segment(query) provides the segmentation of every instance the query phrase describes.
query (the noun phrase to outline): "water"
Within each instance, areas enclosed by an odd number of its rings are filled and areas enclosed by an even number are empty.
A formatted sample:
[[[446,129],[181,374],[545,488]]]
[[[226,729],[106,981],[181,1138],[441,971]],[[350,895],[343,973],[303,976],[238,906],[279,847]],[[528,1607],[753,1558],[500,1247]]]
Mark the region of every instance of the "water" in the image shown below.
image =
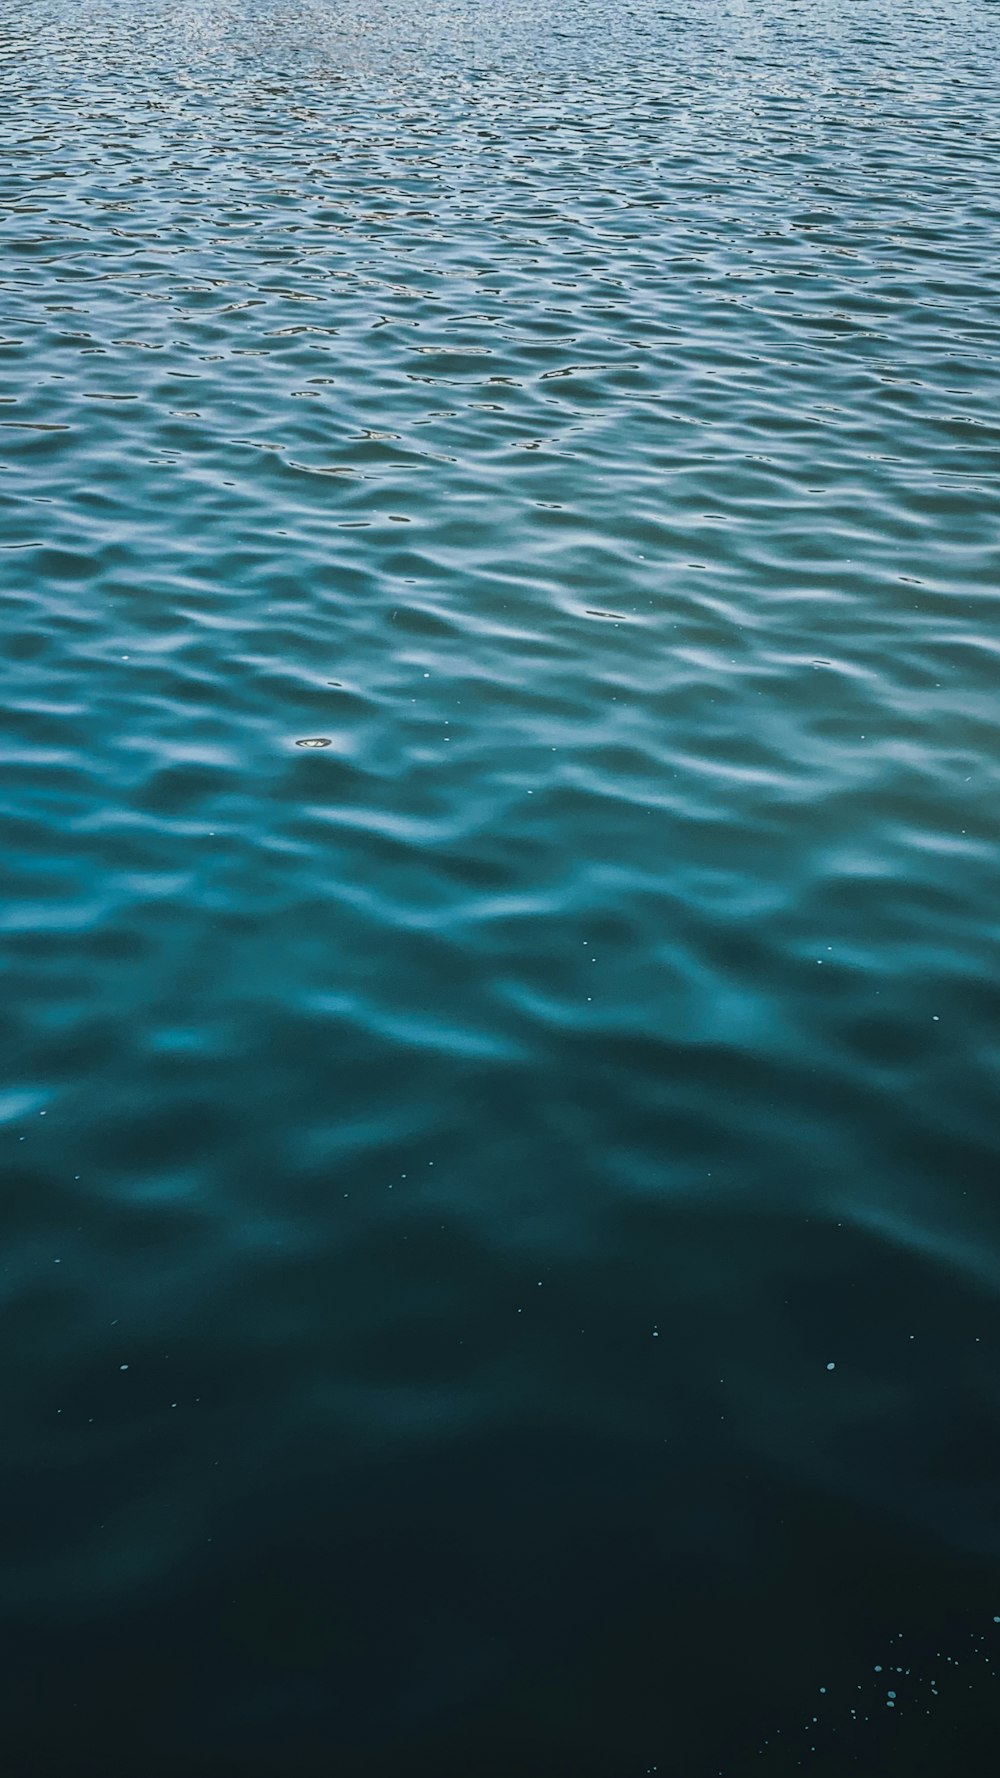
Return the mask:
[[[2,1445],[5,1772],[242,1778],[512,1778],[974,1772],[997,1723],[1000,956],[998,9],[979,0],[654,4],[376,0],[27,0],[0,25],[0,496],[2,511]]]

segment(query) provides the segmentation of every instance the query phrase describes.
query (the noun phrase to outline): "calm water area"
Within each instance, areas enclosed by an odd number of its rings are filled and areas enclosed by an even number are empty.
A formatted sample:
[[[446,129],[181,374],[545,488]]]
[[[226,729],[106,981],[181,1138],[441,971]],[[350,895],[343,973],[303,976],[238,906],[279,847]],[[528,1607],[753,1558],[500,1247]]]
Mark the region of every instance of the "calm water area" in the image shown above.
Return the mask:
[[[0,12],[0,1771],[8,1778],[936,1778],[993,1771],[1000,1723],[1000,256],[1000,5],[958,0],[25,0]]]

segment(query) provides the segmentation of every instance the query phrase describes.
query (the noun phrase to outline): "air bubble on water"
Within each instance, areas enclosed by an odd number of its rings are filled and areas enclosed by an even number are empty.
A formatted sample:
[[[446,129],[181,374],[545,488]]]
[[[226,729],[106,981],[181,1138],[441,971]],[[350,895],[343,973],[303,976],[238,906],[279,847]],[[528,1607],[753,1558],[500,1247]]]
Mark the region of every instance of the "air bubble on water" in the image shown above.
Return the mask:
[[[120,1371],[123,1372],[127,1371],[129,1367],[127,1363],[120,1365]]]
[[[835,1362],[829,1362],[826,1367],[828,1372],[832,1372],[835,1368]]]

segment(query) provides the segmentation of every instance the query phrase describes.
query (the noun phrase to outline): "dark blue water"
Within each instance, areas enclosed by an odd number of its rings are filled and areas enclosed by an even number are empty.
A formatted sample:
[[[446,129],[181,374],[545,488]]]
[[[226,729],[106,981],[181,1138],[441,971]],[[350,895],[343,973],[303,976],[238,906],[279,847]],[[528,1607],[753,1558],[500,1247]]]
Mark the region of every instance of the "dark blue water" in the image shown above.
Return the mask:
[[[779,1778],[919,1778],[992,1769],[1000,1602],[1000,9],[983,1],[562,1],[27,0],[0,21],[0,857],[2,1760],[4,1778],[391,1778]]]

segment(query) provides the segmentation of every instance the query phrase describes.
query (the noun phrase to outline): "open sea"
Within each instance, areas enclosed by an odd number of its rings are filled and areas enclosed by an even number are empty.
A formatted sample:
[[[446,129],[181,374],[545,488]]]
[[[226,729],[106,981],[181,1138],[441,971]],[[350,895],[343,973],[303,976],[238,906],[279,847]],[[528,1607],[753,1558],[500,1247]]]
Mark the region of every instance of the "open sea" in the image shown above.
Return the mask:
[[[7,0],[0,17],[0,1763],[3,1778],[972,1778],[995,1771],[1000,1713],[1000,4],[959,0]]]

